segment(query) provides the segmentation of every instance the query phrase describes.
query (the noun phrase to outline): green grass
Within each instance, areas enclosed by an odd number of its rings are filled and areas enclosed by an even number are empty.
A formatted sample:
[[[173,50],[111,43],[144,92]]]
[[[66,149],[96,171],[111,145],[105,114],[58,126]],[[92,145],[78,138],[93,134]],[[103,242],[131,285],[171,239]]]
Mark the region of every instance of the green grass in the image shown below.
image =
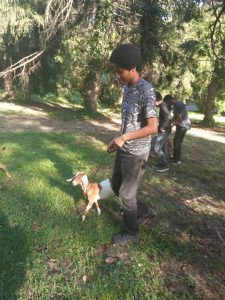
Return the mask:
[[[21,299],[129,299],[163,299],[207,299],[206,296],[213,292],[211,299],[221,299],[225,289],[221,278],[225,266],[222,241],[217,238],[215,228],[223,235],[224,218],[219,212],[224,198],[223,179],[225,150],[223,144],[186,136],[184,148],[184,163],[178,168],[173,167],[167,174],[159,175],[154,173],[149,160],[141,195],[159,214],[151,227],[141,228],[142,238],[140,245],[112,246],[111,236],[120,229],[121,220],[116,213],[118,205],[114,199],[100,203],[103,214],[98,218],[95,208],[91,211],[85,223],[81,223],[81,215],[86,202],[79,187],[73,188],[65,179],[71,176],[73,172],[82,170],[89,175],[89,179],[98,181],[110,177],[113,165],[114,156],[106,154],[104,143],[85,134],[67,133],[41,133],[35,132],[13,133],[0,133],[1,145],[7,148],[0,155],[2,163],[6,163],[12,176],[11,181],[0,172],[0,299],[6,300]],[[194,201],[195,197],[201,197],[209,202]]]
[[[204,116],[202,113],[196,112],[188,112],[188,114],[192,121],[192,124],[202,125],[202,123]],[[223,116],[221,116],[217,114],[214,115],[215,124],[216,126],[220,126],[225,127],[225,117]]]
[[[111,237],[113,233],[119,230],[119,221],[111,219],[111,214],[117,205],[113,201],[108,204],[102,204],[104,214],[98,218],[94,209],[90,214],[86,223],[81,223],[81,212],[86,202],[79,188],[73,188],[65,180],[75,170],[82,170],[91,175],[101,166],[101,170],[94,176],[96,180],[105,179],[110,174],[113,157],[106,155],[104,145],[100,142],[91,143],[89,137],[69,134],[15,133],[1,133],[1,140],[7,151],[1,156],[6,163],[12,175],[12,180],[8,180],[1,175],[1,194],[0,209],[1,224],[0,228],[1,256],[1,274],[0,299],[132,299],[133,295],[144,298],[143,288],[149,284],[149,280],[154,286],[150,299],[167,293],[161,282],[160,276],[152,277],[155,268],[159,268],[157,260],[151,262],[146,267],[147,254],[142,253],[142,247],[127,247],[128,257],[124,260],[119,260],[112,264],[107,264],[105,260],[108,254],[102,249],[111,245]],[[131,289],[128,279],[135,283]],[[155,256],[155,250],[151,249]],[[123,248],[122,253],[126,252]],[[143,278],[139,279],[143,274]]]

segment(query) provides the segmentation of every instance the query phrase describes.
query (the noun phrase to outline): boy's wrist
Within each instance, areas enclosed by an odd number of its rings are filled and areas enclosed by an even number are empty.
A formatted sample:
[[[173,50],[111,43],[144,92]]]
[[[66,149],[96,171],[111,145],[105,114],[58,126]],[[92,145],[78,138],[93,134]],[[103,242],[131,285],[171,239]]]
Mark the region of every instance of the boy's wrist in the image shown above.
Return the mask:
[[[121,134],[121,138],[123,142],[126,142],[126,137],[124,133],[122,136]]]

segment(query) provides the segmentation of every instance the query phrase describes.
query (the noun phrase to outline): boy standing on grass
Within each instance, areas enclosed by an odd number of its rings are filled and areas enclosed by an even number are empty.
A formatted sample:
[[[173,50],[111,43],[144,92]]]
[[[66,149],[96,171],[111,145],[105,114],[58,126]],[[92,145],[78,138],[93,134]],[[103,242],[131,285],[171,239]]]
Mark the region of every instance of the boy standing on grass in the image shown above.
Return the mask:
[[[187,111],[186,106],[182,101],[178,101],[176,97],[172,98],[171,103],[173,106],[173,117],[171,121],[173,127],[174,124],[176,127],[173,143],[174,150],[172,164],[175,165],[179,165],[181,164],[181,160],[182,146],[183,140],[186,134],[187,130],[191,129],[191,124]]]
[[[159,161],[156,167],[153,167],[159,172],[164,172],[168,170],[169,169],[168,165],[168,161],[169,157],[168,158],[167,141],[169,140],[171,133],[171,110],[172,108],[170,102],[171,102],[173,98],[172,96],[168,94],[163,99],[163,100],[160,105],[159,118],[158,134],[156,138],[155,147],[155,151],[159,157]]]
[[[114,64],[117,79],[121,85],[125,85],[121,110],[122,118],[120,135],[114,139],[109,143],[107,151],[110,153],[117,151],[112,178],[112,188],[118,197],[123,210],[123,230],[112,238],[114,243],[123,244],[130,241],[134,241],[138,242],[140,238],[139,229],[139,224],[143,224],[148,217],[149,213],[148,209],[139,203],[136,198],[137,190],[141,183],[150,150],[151,135],[156,133],[158,124],[155,100],[155,95],[153,86],[149,83],[140,77],[141,63],[141,58],[140,53],[137,47],[131,44],[121,44],[113,51],[110,58],[110,62]]]

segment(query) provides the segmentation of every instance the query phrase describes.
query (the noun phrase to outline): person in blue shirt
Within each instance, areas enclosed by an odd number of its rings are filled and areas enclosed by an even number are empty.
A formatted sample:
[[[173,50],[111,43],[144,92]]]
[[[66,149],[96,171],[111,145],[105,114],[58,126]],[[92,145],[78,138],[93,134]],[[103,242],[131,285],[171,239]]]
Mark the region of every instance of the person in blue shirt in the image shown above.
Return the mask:
[[[187,132],[191,127],[191,123],[187,112],[186,106],[183,102],[178,100],[174,97],[171,101],[171,103],[173,106],[173,117],[171,121],[172,126],[176,125],[175,136],[174,134],[173,145],[174,150],[173,153],[173,157],[172,164],[175,165],[179,165],[181,164],[182,144],[185,136]]]

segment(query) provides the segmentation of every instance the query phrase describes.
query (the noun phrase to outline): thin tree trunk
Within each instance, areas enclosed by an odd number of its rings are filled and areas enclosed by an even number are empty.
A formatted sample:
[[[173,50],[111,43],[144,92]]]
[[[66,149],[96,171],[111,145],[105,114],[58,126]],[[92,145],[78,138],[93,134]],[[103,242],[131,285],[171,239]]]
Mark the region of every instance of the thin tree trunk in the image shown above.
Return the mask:
[[[22,89],[25,100],[29,100],[30,98],[30,80],[29,75],[26,69],[21,75],[21,79]]]
[[[91,89],[88,90],[88,94],[87,105],[89,109],[93,112],[96,112],[97,110],[97,99],[99,95],[100,89],[100,82],[98,74],[95,79],[91,85]]]
[[[215,76],[213,76],[208,86],[207,93],[207,97],[205,103],[204,115],[203,124],[207,126],[213,126],[215,122],[213,116],[214,115],[215,101],[217,95],[218,89],[218,85],[217,80]]]
[[[7,73],[4,77],[3,80],[4,78],[4,90],[6,94],[6,97],[12,99],[16,98],[15,97],[15,94],[13,88],[13,77],[11,73]]]

